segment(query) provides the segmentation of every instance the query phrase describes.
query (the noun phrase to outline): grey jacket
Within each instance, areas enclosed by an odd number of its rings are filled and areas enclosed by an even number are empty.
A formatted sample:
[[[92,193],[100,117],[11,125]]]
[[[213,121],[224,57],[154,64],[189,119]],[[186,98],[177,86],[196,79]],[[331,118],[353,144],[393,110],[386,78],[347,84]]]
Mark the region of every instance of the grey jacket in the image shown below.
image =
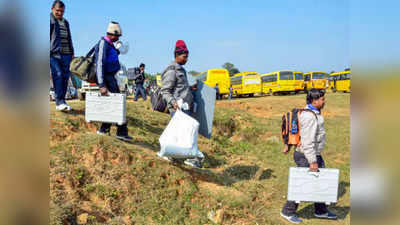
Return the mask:
[[[59,24],[53,13],[50,13],[50,56],[57,57],[55,58],[60,58],[61,45],[60,28]],[[72,53],[72,55],[74,55],[74,51],[72,41],[71,35],[70,28],[68,21],[64,18],[65,24],[68,30],[69,41]]]
[[[309,163],[317,162],[316,156],[321,154],[324,148],[326,141],[326,133],[324,127],[324,119],[320,112],[313,110],[317,116],[317,119],[314,114],[306,111],[302,112],[299,118],[300,125],[300,129],[301,145],[295,149],[304,154],[307,159]],[[305,108],[310,109],[307,105]]]
[[[183,101],[189,104],[192,110],[194,99],[191,89],[188,82],[186,70],[174,60],[161,75],[162,79],[162,83],[161,92],[164,98],[168,104],[168,108],[173,108],[173,104],[177,102],[179,99],[183,99]]]

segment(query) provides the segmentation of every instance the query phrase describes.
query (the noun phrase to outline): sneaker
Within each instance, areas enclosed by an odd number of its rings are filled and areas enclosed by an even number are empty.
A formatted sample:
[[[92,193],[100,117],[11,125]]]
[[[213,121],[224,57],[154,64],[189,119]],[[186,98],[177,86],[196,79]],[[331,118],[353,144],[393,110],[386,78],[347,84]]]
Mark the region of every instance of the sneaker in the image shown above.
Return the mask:
[[[297,217],[297,215],[288,216],[284,215],[281,211],[280,214],[280,215],[287,220],[292,223],[301,223],[302,221],[301,219]]]
[[[68,111],[68,108],[66,104],[61,104],[56,106],[56,110],[61,111]]]
[[[66,106],[66,110],[69,111],[73,110],[71,109],[73,108],[69,105],[65,103],[63,104]]]
[[[122,136],[120,135],[116,135],[116,138],[123,141],[132,141],[133,139],[131,136],[127,135]]]
[[[195,168],[201,169],[202,167],[202,165],[198,159],[186,159],[184,162],[184,164],[191,166]]]
[[[319,218],[328,219],[336,220],[337,219],[337,215],[328,211],[327,213],[323,214],[318,214],[314,213],[315,217]]]
[[[157,155],[161,158],[167,161],[172,162],[173,162],[172,158],[166,156],[162,156],[161,157],[160,152],[158,152]]]
[[[100,135],[106,135],[110,133],[108,132],[106,132],[99,130],[98,129],[96,133]]]

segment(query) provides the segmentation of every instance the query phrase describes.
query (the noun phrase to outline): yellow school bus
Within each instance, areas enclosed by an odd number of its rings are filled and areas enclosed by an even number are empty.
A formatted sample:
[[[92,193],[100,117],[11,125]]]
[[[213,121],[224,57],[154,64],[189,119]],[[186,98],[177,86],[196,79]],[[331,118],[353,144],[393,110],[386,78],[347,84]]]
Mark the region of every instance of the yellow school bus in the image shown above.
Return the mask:
[[[350,77],[351,73],[350,70],[346,70],[348,71],[333,73],[331,73],[328,78],[329,82],[329,89],[333,91],[333,92],[340,91],[346,92],[350,92],[351,84]]]
[[[286,93],[295,92],[296,88],[296,81],[294,78],[294,72],[292,71],[276,71],[278,72],[274,72],[261,75],[262,87],[263,93],[268,93],[271,95],[277,93]]]
[[[300,91],[304,90],[304,76],[302,72],[294,72],[295,75],[294,76],[296,88],[295,86],[295,92],[298,93]]]
[[[159,75],[156,75],[156,82],[159,87],[163,86],[162,85],[162,80],[161,75],[157,74]]]
[[[305,73],[304,76],[305,90],[318,89],[326,89],[327,77],[327,73],[319,71],[312,71],[314,72]]]
[[[253,71],[249,71],[247,72],[237,73],[230,78],[231,86],[232,84],[233,94],[240,97],[243,95],[247,95],[251,97],[256,93],[260,93],[262,92],[260,75],[258,72]]]
[[[194,77],[202,81],[206,84],[211,87],[215,87],[217,83],[218,84],[219,90],[221,97],[226,94],[226,95],[229,94],[230,80],[230,78],[228,70],[224,69],[220,69],[216,68],[218,69],[210,69],[206,71],[199,74],[194,75]]]

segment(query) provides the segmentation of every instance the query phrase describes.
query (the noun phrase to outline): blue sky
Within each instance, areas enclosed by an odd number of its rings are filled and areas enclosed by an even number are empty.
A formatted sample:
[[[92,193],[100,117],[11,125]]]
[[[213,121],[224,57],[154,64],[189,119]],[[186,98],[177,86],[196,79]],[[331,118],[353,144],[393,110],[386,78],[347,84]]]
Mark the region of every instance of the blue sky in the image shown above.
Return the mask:
[[[346,0],[325,1],[314,0],[250,1],[149,1],[124,1],[64,0],[67,6],[65,16],[70,21],[76,55],[84,55],[100,38],[105,32],[109,21],[117,21],[121,24],[123,32],[122,41],[128,41],[130,46],[129,53],[120,57],[121,61],[129,67],[136,66],[142,62],[147,65],[146,71],[152,73],[161,72],[173,58],[173,51],[176,40],[181,39],[185,41],[190,51],[189,61],[185,67],[189,70],[203,71],[207,69],[220,67],[224,62],[231,62],[241,71],[253,70],[263,73],[286,69],[306,72],[314,70],[331,71],[341,71],[350,65],[350,3]],[[34,11],[48,17],[52,0],[46,1],[31,1]],[[47,32],[43,36],[48,38]]]

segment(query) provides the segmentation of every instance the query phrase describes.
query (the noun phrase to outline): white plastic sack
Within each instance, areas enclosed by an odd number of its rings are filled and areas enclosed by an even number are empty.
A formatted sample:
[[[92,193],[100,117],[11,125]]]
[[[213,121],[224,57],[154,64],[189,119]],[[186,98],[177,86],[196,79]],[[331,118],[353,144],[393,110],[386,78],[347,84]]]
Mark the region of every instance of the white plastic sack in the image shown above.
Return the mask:
[[[198,146],[197,140],[198,136],[199,123],[195,119],[184,113],[180,110],[177,110],[176,112],[163,132],[159,139],[160,144],[161,148],[159,154],[161,156],[167,156],[175,158],[187,158],[204,157],[202,153],[199,151]]]

